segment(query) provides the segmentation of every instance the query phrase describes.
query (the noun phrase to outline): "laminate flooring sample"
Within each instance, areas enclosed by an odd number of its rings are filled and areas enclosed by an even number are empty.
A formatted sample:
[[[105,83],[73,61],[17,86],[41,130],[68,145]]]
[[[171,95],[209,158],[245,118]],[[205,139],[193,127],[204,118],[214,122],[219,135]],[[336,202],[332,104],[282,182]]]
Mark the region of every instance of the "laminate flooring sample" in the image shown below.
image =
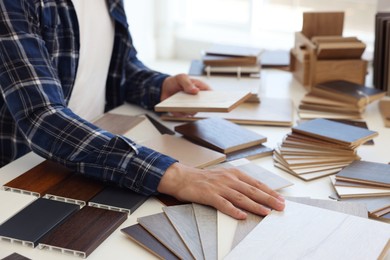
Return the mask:
[[[226,259],[333,259],[379,259],[383,258],[389,245],[390,233],[390,225],[376,221],[297,203],[286,201],[286,208],[283,212],[273,211],[266,217],[230,252]]]
[[[111,234],[127,219],[127,213],[112,211],[108,210],[86,206],[72,215],[46,235],[43,238],[39,243],[39,249],[56,249],[65,253],[72,253],[76,256],[80,256],[86,258]]]
[[[31,259],[21,255],[17,253],[12,253],[12,254],[4,258],[1,259],[3,260],[31,260]]]
[[[207,166],[217,164],[224,161],[227,157],[225,155],[219,152],[200,146],[180,137],[168,135],[162,135],[158,137],[153,138],[141,143],[142,145],[155,150],[161,153],[172,157],[176,159],[180,162],[189,166],[199,168],[203,168]]]
[[[247,212],[247,218],[243,220],[238,220],[237,226],[235,231],[231,248],[232,249],[240,243],[256,226],[260,223],[263,218],[262,216],[257,215]]]
[[[245,158],[249,160],[251,160],[261,158],[268,156],[272,156],[273,154],[273,149],[261,144],[262,145],[258,145],[251,147],[232,152],[226,154],[226,161],[231,161],[240,159]]]
[[[175,255],[166,247],[161,243],[152,235],[147,231],[139,224],[135,224],[135,225],[130,226],[120,230],[125,234],[132,240],[153,254],[157,257],[161,259],[180,259]]]
[[[134,116],[115,114],[111,113],[107,113],[94,122],[95,125],[114,134],[117,134],[122,135],[146,119],[144,117]]]
[[[155,111],[158,112],[224,112],[228,112],[232,110],[240,104],[247,100],[251,95],[251,93],[246,91],[221,91],[211,90],[209,91],[200,91],[195,95],[187,94],[183,92],[179,92],[161,102],[155,106]]]
[[[37,197],[30,195],[22,194],[0,190],[0,203],[1,207],[0,214],[0,224],[7,220],[17,212],[19,211],[37,199]]]
[[[162,135],[161,134],[160,132],[149,119],[144,116],[138,116],[145,119],[125,133],[122,135],[130,139],[135,142],[139,143],[149,139],[151,139]]]
[[[179,235],[195,259],[204,259],[204,257],[201,243],[197,225],[195,218],[193,207],[190,203],[185,205],[183,205],[168,207],[164,207],[163,210],[167,216],[169,220]]]
[[[20,242],[24,245],[35,247],[43,236],[58,225],[68,217],[79,209],[78,205],[41,198],[39,198],[31,203],[2,224],[0,227],[0,236],[1,240],[13,242]]]
[[[139,218],[138,219],[138,223],[150,233],[178,257],[181,259],[194,259],[190,252],[174,228],[165,214],[164,212],[155,214]]]
[[[217,210],[212,207],[193,203],[192,205],[193,207],[195,218],[198,230],[203,252],[204,258],[207,260],[216,260],[218,252],[217,249],[218,244],[217,237]]]
[[[209,118],[183,124],[175,127],[175,131],[183,135],[187,139],[202,146],[224,153],[228,153],[243,149],[264,143],[268,139],[264,136],[256,133],[236,124],[221,118]]]
[[[97,194],[105,188],[104,184],[94,179],[83,176],[80,174],[73,174],[73,175],[65,179],[57,184],[46,191],[45,198],[53,199],[67,202],[77,204],[83,206],[91,199]]]
[[[19,176],[4,185],[4,190],[17,192],[26,194],[30,194],[38,197],[46,195],[46,191],[63,180],[71,175],[72,171],[68,169],[61,165],[51,161],[46,160]]]
[[[125,213],[131,214],[146,201],[150,197],[143,195],[139,194],[129,190],[116,187],[108,186],[104,189],[89,201],[88,204],[90,206],[122,212],[127,212]]]

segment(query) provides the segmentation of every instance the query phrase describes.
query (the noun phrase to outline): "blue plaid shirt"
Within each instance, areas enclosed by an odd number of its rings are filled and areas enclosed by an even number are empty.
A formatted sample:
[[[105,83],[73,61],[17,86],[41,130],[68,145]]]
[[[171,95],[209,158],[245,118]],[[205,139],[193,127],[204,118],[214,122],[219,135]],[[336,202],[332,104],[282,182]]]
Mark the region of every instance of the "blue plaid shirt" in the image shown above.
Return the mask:
[[[76,14],[71,0],[1,0],[0,5],[0,86],[1,90],[0,105],[0,165],[4,165],[25,154],[32,151],[45,158],[55,161],[83,174],[122,186],[146,195],[155,193],[159,182],[164,172],[176,160],[136,144],[130,140],[103,130],[77,116],[67,106],[75,80],[79,55],[79,30]],[[130,35],[122,1],[114,0],[107,0],[110,14],[115,24],[115,33],[114,46],[106,86],[106,111],[127,101],[151,110],[160,100],[161,86],[166,75],[148,69],[137,59]]]

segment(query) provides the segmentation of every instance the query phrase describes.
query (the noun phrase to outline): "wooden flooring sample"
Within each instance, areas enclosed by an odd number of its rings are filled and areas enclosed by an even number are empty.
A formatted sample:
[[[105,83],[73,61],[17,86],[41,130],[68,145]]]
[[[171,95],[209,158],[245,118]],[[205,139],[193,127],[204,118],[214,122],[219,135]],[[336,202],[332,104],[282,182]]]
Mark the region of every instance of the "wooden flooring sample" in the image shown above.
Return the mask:
[[[226,157],[224,154],[220,153],[204,147],[197,145],[183,138],[175,136],[167,135],[164,135],[151,139],[141,143],[141,145],[148,147],[157,151],[161,153],[172,157],[176,159],[181,163],[185,164],[192,167],[203,168],[207,166],[217,164],[224,161]],[[193,156],[195,154],[198,156]]]
[[[121,212],[125,212],[131,214],[146,201],[150,197],[142,195],[127,189],[123,189],[118,187],[114,187],[108,186],[99,193],[89,201],[88,205],[94,207],[107,209]]]
[[[80,210],[73,214],[46,235],[43,238],[39,243],[39,248],[53,250],[53,249],[62,250],[67,253],[73,253],[74,256],[79,256],[86,258],[112,233],[127,219],[127,214],[122,212],[118,212],[86,206]]]
[[[35,196],[22,194],[0,190],[0,203],[1,207],[0,214],[0,224],[7,220],[17,212],[18,212],[26,206],[33,202],[33,201],[37,199]]]
[[[379,107],[380,111],[385,127],[390,127],[390,100],[380,100],[379,103]]]
[[[234,248],[225,259],[337,259],[379,259],[383,258],[386,252],[385,248],[389,246],[390,232],[390,225],[376,221],[332,211],[288,201],[286,201],[286,208],[283,212],[273,211],[261,221],[259,225]]]
[[[160,132],[149,119],[144,116],[138,116],[144,118],[144,120],[135,126],[125,133],[122,135],[128,138],[137,143],[156,137],[161,136]]]
[[[247,218],[244,220],[239,220],[235,231],[231,248],[232,249],[238,245],[256,226],[260,223],[263,218],[262,216],[257,215],[247,212]]]
[[[195,259],[204,259],[204,257],[201,243],[193,208],[191,204],[182,205],[169,207],[164,207],[163,210],[167,216],[169,220],[187,247]]]
[[[153,254],[157,257],[161,259],[180,259],[176,256],[167,248],[161,243],[152,235],[147,231],[139,224],[137,224],[121,229],[121,231],[125,234],[132,240]]]
[[[47,160],[46,160],[19,176],[4,185],[4,190],[17,192],[26,194],[30,194],[38,197],[46,195],[46,191],[63,180],[71,175],[72,171],[57,163]]]
[[[23,256],[17,253],[12,253],[12,254],[4,258],[1,259],[3,260],[30,260],[32,259]]]
[[[190,252],[168,219],[165,213],[160,213],[152,215],[138,218],[138,223],[164,245],[172,252],[181,259],[194,259]]]
[[[198,230],[203,252],[204,259],[209,260],[216,260],[218,251],[217,250],[218,243],[217,238],[217,210],[212,207],[194,203],[192,204],[194,212]]]
[[[348,202],[355,203],[364,204],[370,214],[384,209],[390,207],[390,196],[380,196],[378,197],[369,197],[353,198],[349,198],[341,199],[341,202]]]
[[[349,165],[339,172],[336,176],[337,180],[353,182],[356,183],[372,185],[380,187],[386,187],[390,188],[390,165],[388,164],[364,161],[355,161]]]
[[[187,139],[202,146],[224,153],[228,153],[243,149],[264,143],[267,139],[266,137],[256,133],[236,124],[220,118],[209,118],[183,124],[175,127],[175,131],[183,135]]]
[[[56,201],[40,198],[39,198],[24,208],[2,224],[0,227],[0,239],[3,240],[13,242],[18,242],[31,247],[37,246],[42,237],[72,214],[80,209],[78,205]]]
[[[95,125],[114,134],[124,135],[122,134],[124,134],[144,120],[145,118],[137,116],[121,115],[119,114],[107,113],[94,122]]]
[[[292,128],[292,131],[298,133],[318,138],[322,140],[326,140],[331,142],[340,143],[349,146],[353,146],[355,147],[373,138],[379,134],[377,132],[365,129],[336,122],[324,119],[315,119],[303,123],[297,126]],[[337,128],[337,131],[333,130]]]
[[[261,144],[262,145],[258,145],[240,150],[226,154],[226,161],[231,161],[245,158],[246,159],[251,160],[261,158],[268,156],[272,156],[273,152],[273,149]]]
[[[181,121],[190,121],[214,117],[224,118],[225,119],[238,124],[249,125],[260,125],[283,126],[292,126],[293,122],[293,103],[291,99],[283,99],[263,98],[262,96],[261,103],[248,102],[241,104],[231,111],[227,113],[219,112],[200,112],[191,117],[177,117],[165,114],[160,117],[164,120]]]
[[[91,178],[86,177],[79,174],[73,174],[73,175],[65,179],[57,184],[46,191],[45,198],[53,199],[66,202],[73,203],[83,206],[98,193],[105,187],[103,183]]]
[[[228,112],[232,110],[251,96],[251,93],[246,91],[221,91],[212,90],[208,91],[200,91],[195,95],[187,94],[183,92],[179,92],[161,102],[155,106],[155,111],[158,112]]]

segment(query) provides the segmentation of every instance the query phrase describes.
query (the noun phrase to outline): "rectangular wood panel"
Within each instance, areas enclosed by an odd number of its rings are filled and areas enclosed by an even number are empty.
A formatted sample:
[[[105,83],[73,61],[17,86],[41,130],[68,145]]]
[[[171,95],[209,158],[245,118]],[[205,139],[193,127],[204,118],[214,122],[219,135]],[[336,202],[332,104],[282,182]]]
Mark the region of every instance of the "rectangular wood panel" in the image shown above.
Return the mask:
[[[24,208],[9,219],[0,226],[0,239],[11,242],[20,242],[25,245],[35,247],[45,234],[47,233],[58,225],[68,217],[79,209],[78,205],[56,201],[41,198],[39,198]]]
[[[216,260],[218,251],[217,250],[218,243],[217,238],[217,211],[215,208],[194,203],[192,204],[193,208],[198,231],[205,260]]]
[[[112,233],[127,219],[127,214],[122,212],[118,212],[86,206],[66,219],[66,220],[43,237],[39,244],[39,249],[56,249],[60,251],[65,250],[69,253],[72,252],[76,256],[87,257]]]
[[[100,118],[94,122],[95,125],[114,134],[117,134],[122,135],[137,125],[145,119],[146,118],[135,116],[123,115],[110,113],[106,113]]]
[[[30,195],[21,194],[0,190],[0,203],[1,207],[0,214],[0,224],[7,220],[17,212],[18,212],[26,206],[33,202],[33,201],[37,199],[37,197]]]

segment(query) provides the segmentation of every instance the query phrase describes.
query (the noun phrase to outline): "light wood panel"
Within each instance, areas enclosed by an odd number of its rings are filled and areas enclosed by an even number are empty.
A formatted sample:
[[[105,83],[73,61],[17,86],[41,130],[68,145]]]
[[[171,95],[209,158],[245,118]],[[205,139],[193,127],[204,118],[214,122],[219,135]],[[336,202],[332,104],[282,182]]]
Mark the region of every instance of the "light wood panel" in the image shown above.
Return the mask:
[[[198,204],[192,204],[194,212],[198,230],[201,242],[203,252],[205,260],[217,260],[217,245],[218,247],[217,238],[217,210],[211,207]]]

